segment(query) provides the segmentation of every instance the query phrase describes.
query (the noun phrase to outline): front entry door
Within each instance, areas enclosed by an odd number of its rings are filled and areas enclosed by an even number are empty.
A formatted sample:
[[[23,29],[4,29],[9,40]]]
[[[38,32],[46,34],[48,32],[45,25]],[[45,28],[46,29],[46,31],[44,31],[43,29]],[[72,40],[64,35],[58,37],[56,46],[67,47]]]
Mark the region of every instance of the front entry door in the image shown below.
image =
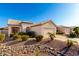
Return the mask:
[[[12,27],[12,33],[18,33],[20,29],[19,27]]]

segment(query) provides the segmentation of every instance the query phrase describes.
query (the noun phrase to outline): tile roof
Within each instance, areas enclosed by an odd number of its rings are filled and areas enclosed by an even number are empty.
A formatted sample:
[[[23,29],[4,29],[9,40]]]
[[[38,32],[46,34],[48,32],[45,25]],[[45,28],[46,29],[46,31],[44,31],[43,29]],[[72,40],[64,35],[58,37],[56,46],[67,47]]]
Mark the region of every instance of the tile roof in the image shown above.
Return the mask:
[[[39,24],[34,24],[30,27],[40,26],[49,22],[51,22],[57,27],[55,23],[51,20],[47,20],[49,21],[38,23]]]
[[[11,19],[9,19],[8,22],[8,24],[16,24],[16,25],[21,23],[22,22],[17,20]]]

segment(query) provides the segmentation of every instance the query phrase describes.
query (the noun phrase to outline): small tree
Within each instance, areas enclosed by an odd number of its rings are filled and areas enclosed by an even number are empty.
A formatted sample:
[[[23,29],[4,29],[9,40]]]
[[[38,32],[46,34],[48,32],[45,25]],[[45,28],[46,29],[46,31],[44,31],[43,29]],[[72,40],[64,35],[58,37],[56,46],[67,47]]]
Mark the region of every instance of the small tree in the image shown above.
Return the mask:
[[[75,27],[73,30],[76,34],[78,37],[79,35],[79,27]]]
[[[53,33],[49,33],[48,31],[49,36],[51,40],[54,40],[55,36],[55,34]]]
[[[71,32],[69,35],[69,37],[73,38],[76,37],[76,33]]]

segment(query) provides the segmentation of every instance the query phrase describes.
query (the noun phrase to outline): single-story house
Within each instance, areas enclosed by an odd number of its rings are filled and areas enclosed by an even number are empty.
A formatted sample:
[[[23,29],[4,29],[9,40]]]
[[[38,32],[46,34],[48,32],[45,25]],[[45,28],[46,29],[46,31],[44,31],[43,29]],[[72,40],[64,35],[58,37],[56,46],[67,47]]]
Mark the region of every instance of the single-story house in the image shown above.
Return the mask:
[[[38,34],[45,36],[43,37],[48,37],[48,32],[55,33],[56,33],[56,26],[51,20],[45,21],[47,22],[42,22],[37,24],[31,23],[33,22],[21,21],[10,19],[8,21],[8,35],[9,37],[11,33],[24,32],[26,32],[26,28],[29,27],[30,27],[30,30],[34,31]]]
[[[64,33],[65,34],[70,34],[70,32],[74,29],[72,27],[60,26],[56,25],[52,20],[48,20],[48,21],[35,24],[36,23],[26,21],[22,21],[13,19],[8,19],[8,24],[7,25],[9,26],[5,27],[8,29],[3,30],[3,32],[6,32],[9,37],[11,33],[25,32],[26,32],[29,27],[31,31],[35,31],[37,34],[42,35],[46,38],[48,37],[48,32],[50,32],[56,34],[57,30],[59,30],[59,31]],[[2,31],[1,31],[1,32],[2,32]]]

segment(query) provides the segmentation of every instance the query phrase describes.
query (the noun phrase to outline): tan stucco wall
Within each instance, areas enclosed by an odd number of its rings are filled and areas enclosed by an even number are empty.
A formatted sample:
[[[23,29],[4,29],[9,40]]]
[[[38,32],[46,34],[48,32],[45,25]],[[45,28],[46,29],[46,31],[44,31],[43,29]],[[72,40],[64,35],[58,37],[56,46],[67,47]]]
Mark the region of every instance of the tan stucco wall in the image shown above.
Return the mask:
[[[22,28],[22,31],[25,32],[26,32],[26,27],[30,27],[32,24],[23,23],[21,24]]]
[[[31,30],[36,32],[38,34],[42,35],[42,26],[35,26],[37,27],[32,27]]]
[[[43,30],[42,28],[42,33],[45,38],[48,38],[49,37],[48,32],[56,34],[56,27],[50,22],[47,23],[42,26]]]
[[[19,32],[21,32],[21,26],[15,26],[11,25],[13,26],[9,25],[8,28],[8,35],[9,37],[12,32],[12,27],[19,27],[19,29],[20,27]]]

